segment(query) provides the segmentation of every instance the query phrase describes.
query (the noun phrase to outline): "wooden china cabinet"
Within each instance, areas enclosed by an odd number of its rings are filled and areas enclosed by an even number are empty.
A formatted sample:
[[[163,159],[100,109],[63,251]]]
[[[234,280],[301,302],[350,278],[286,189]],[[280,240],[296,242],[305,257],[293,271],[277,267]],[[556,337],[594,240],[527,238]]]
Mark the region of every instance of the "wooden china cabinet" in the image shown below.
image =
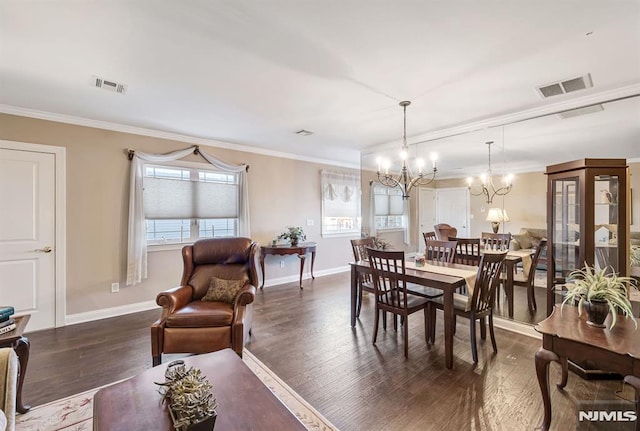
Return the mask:
[[[562,297],[556,293],[554,286],[563,283],[564,278],[573,270],[584,267],[585,263],[596,268],[610,267],[621,276],[627,276],[629,271],[630,191],[629,172],[626,159],[584,159],[548,166],[545,173],[548,177],[547,200],[547,234],[548,238],[547,261],[547,314],[550,315],[555,304],[562,301]]]

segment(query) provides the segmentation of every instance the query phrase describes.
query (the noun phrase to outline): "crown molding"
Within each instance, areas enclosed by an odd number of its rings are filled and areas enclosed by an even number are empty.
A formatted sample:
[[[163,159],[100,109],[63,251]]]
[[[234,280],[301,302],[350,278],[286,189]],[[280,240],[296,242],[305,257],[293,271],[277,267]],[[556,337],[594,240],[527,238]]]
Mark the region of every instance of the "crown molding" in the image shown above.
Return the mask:
[[[0,104],[0,113],[20,116],[56,122],[113,131],[162,139],[179,141],[192,144],[232,150],[294,160],[355,169],[360,169],[359,163],[351,163],[305,156],[244,145],[204,138],[127,125],[55,113],[8,105]]]

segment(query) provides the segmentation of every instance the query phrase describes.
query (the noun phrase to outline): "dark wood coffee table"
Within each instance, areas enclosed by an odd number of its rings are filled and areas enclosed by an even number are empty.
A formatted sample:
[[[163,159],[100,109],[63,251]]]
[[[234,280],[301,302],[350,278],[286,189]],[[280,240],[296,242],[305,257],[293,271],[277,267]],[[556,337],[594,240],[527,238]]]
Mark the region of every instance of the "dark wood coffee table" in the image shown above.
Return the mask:
[[[22,316],[13,317],[16,324],[16,329],[0,335],[0,347],[10,347],[14,349],[18,358],[19,364],[19,372],[16,393],[16,411],[23,414],[29,412],[30,405],[25,405],[22,399],[22,390],[27,368],[29,358],[30,346],[29,340],[23,334],[31,315],[24,315]]]
[[[211,383],[213,392],[218,404],[215,431],[238,430],[305,430],[305,426],[271,392],[232,349],[226,349],[221,351],[184,358],[187,368],[191,366],[201,369]],[[167,408],[160,402],[161,397],[155,382],[164,382],[166,363],[148,370],[137,376],[99,390],[94,397],[93,429],[101,431],[109,430],[152,431],[174,430]]]

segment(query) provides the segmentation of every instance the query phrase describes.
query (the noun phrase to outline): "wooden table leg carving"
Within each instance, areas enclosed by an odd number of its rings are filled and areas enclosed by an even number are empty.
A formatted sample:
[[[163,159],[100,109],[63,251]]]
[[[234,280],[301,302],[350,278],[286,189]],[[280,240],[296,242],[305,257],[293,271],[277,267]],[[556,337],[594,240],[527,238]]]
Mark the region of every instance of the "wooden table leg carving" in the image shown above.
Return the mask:
[[[264,254],[260,252],[260,256],[259,260],[261,269],[262,277],[262,282],[260,288],[261,289],[263,289],[265,282],[265,272],[264,259],[265,261]]]
[[[315,261],[316,253],[315,248],[311,253],[311,265],[310,270],[311,278],[314,279],[315,279],[314,275],[313,274],[313,270]]]
[[[542,396],[544,409],[544,417],[543,422],[538,429],[544,431],[548,431],[550,425],[552,412],[551,411],[551,405],[549,387],[549,377],[548,375],[549,363],[553,361],[560,361],[558,355],[541,347],[535,354],[535,368]],[[563,381],[566,386],[566,380],[563,367]]]
[[[24,405],[22,398],[22,391],[28,363],[30,347],[29,341],[26,337],[22,337],[15,341],[14,349],[19,361],[19,371],[16,398],[16,409],[18,412],[23,414],[28,412],[31,406],[27,405]]]
[[[630,385],[635,389],[636,411],[636,423],[635,430],[640,431],[640,378],[630,375],[624,376],[624,382]]]
[[[297,255],[300,260],[300,272],[299,285],[300,289],[303,289],[302,280],[303,276],[304,266],[306,258],[306,255],[302,254],[298,254],[300,255]]]

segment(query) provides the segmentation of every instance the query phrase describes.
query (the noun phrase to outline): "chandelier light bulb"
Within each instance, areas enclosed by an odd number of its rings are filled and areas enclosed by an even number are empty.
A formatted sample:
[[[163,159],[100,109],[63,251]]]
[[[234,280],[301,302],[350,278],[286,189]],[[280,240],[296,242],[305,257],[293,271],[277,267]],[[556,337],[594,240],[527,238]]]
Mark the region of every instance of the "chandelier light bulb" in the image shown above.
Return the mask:
[[[420,158],[416,160],[416,163],[418,168],[419,174],[422,174],[423,172],[423,168],[425,164],[424,159]]]
[[[408,157],[408,153],[407,149],[403,148],[400,153],[401,160],[405,161]]]
[[[468,177],[466,181],[467,181],[469,188],[473,183],[473,179],[472,177]]]
[[[433,169],[434,168],[436,168],[438,157],[437,153],[433,152],[431,153],[430,154],[430,159],[432,162]]]

